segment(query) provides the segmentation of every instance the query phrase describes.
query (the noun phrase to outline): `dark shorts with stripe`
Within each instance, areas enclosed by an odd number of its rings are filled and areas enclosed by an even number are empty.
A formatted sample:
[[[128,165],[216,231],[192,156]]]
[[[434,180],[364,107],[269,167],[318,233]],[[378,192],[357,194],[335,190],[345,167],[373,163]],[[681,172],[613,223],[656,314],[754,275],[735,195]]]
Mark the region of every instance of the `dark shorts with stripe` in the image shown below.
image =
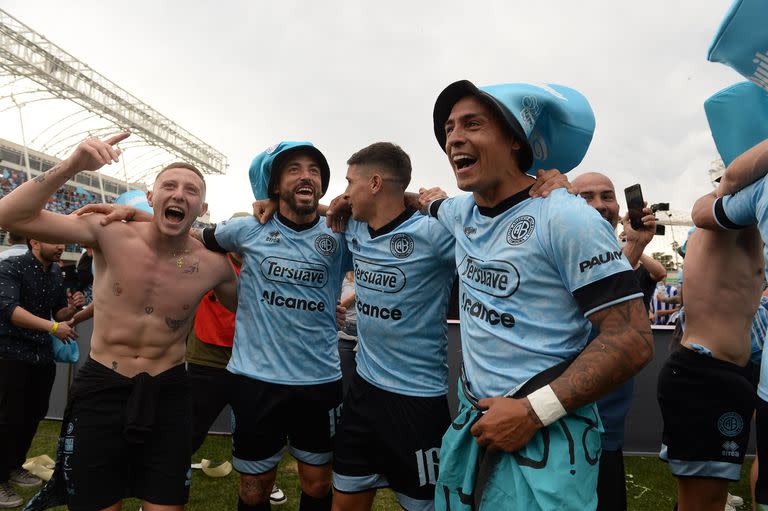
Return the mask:
[[[672,353],[660,372],[658,382],[658,401],[661,409],[664,425],[660,458],[668,462],[673,475],[680,477],[697,477],[734,480],[738,480],[749,438],[750,423],[756,402],[756,392],[751,380],[751,366],[743,367],[682,348]]]
[[[341,411],[342,389],[341,380],[328,383],[309,385],[287,385],[270,383],[240,375],[233,375],[231,385],[232,394],[230,404],[232,408],[233,448],[233,466],[238,472],[255,475],[270,471],[277,466],[288,443],[292,455],[301,462],[312,465],[323,465],[331,463],[333,455],[333,440],[339,415]]]
[[[334,486],[339,492],[352,493],[389,486],[397,494],[401,504],[412,499],[418,501],[433,501],[438,472],[439,454],[442,437],[450,423],[450,414],[446,396],[432,397],[416,397],[393,393],[374,386],[356,374],[346,397],[336,445],[334,465]],[[405,508],[419,508],[416,503]]]

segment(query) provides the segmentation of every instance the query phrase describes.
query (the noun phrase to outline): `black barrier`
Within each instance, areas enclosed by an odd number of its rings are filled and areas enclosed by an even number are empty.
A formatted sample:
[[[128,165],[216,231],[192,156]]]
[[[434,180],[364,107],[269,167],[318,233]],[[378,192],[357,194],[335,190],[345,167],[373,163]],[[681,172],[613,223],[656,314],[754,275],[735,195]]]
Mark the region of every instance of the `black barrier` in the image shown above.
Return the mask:
[[[655,357],[636,377],[632,404],[627,418],[624,452],[630,454],[658,454],[661,440],[662,421],[656,398],[657,381],[658,373],[668,357],[672,331],[672,327],[653,327],[655,349]],[[85,361],[89,350],[92,325],[90,320],[78,326],[79,337],[78,342],[81,352],[80,362],[74,367],[68,364],[57,364],[57,375],[49,405],[48,418],[61,419],[66,403],[68,387],[75,370]],[[456,394],[461,362],[461,352],[459,326],[457,321],[449,321],[448,330],[449,356],[449,391],[448,398],[452,413],[456,411],[457,401]],[[211,428],[211,433],[226,434],[230,432],[230,411],[228,406],[219,416]],[[754,427],[752,429],[749,453],[754,453]]]

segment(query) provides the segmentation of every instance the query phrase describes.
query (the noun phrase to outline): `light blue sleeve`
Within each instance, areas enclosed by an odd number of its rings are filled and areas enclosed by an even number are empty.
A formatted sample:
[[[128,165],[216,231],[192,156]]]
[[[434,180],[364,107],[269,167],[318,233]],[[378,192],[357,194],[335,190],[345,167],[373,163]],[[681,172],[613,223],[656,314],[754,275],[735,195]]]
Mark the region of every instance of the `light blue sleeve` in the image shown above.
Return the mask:
[[[619,246],[614,232],[610,224],[604,219],[580,197],[573,196],[564,191],[556,190],[547,199],[543,199],[542,209],[548,213],[543,216],[547,224],[541,231],[544,238],[548,237],[549,251],[568,290],[572,292],[605,278],[631,269]]]
[[[248,239],[248,234],[259,229],[261,226],[255,217],[239,217],[221,222],[216,225],[215,233],[216,242],[224,249],[229,252],[241,252],[243,246]]]
[[[455,264],[455,239],[452,234],[442,222],[431,220],[429,222],[429,236],[432,243],[433,253],[442,261]]]
[[[455,209],[460,197],[451,197],[443,200],[433,201],[428,208],[428,215],[437,219],[445,228],[449,232],[453,232],[455,221]]]
[[[725,229],[737,229],[757,223],[757,215],[758,203],[764,191],[765,183],[765,177],[739,191],[733,195],[720,198],[716,200],[713,206],[714,210],[714,216],[719,225]]]

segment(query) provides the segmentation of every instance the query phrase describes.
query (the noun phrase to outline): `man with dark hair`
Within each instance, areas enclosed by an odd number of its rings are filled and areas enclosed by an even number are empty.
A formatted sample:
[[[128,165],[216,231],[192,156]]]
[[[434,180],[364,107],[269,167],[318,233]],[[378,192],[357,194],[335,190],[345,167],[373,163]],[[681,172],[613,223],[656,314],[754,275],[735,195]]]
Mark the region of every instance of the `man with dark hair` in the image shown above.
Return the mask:
[[[352,217],[345,231],[346,242],[354,258],[358,343],[357,370],[346,397],[336,445],[334,464],[334,511],[370,510],[377,488],[391,487],[402,507],[411,511],[434,510],[434,494],[441,437],[450,422],[446,393],[448,388],[446,307],[455,270],[453,240],[449,232],[436,221],[405,205],[405,191],[411,179],[410,157],[397,144],[378,142],[356,152],[348,159],[347,188],[342,198],[332,202],[331,209],[337,211],[348,206]]]
[[[189,466],[190,412],[189,390],[184,363],[186,334],[200,300],[210,288],[216,290],[218,299],[230,309],[236,308],[236,275],[224,255],[211,253],[188,235],[192,223],[207,210],[204,182],[196,172],[183,166],[168,168],[156,180],[147,198],[155,211],[151,222],[116,222],[103,227],[101,215],[66,216],[45,211],[44,206],[57,189],[83,170],[96,170],[118,160],[119,150],[112,146],[129,136],[126,132],[104,141],[89,139],[80,144],[69,157],[35,179],[25,183],[0,200],[0,224],[37,239],[66,243],[74,242],[93,247],[96,273],[94,325],[89,358],[79,371],[72,386],[63,424],[54,476],[28,506],[30,510],[42,510],[65,502],[73,509],[120,509],[123,497],[138,496],[152,510],[180,511],[187,502],[191,475]]]
[[[21,255],[27,252],[29,248],[25,237],[12,232],[7,232],[7,238],[11,246],[3,252],[0,252],[0,261],[14,256]]]
[[[655,235],[656,221],[649,207],[644,209],[643,228],[637,230],[633,229],[626,214],[622,219],[619,215],[619,205],[613,183],[607,176],[593,171],[579,175],[572,182],[574,187],[590,206],[596,209],[615,231],[621,219],[626,243],[622,248],[622,252],[633,269],[635,276],[644,296],[643,300],[647,311],[649,307],[649,301],[657,282],[666,279],[666,269],[658,262],[642,252]],[[625,473],[623,459],[624,423],[631,404],[635,378],[631,379],[597,402],[600,415],[604,430],[601,436],[602,452],[600,458],[599,473],[597,489],[598,499],[598,511],[619,511],[627,509]]]
[[[653,344],[641,293],[609,224],[579,198],[557,189],[545,200],[530,198],[528,190],[535,182],[527,173],[546,167],[568,172],[582,160],[591,139],[595,121],[586,99],[573,89],[557,85],[504,84],[480,88],[465,80],[449,85],[437,98],[433,117],[436,139],[447,155],[460,189],[473,193],[432,203],[428,210],[454,235],[459,276],[462,350],[464,364],[459,413],[443,439],[435,506],[440,510],[553,509],[594,509],[596,505],[597,462],[600,450],[599,421],[595,402],[638,372],[653,356]],[[494,466],[482,489],[476,479],[481,460]],[[601,333],[587,345],[592,326]]]
[[[335,313],[344,274],[351,266],[349,254],[341,236],[332,232],[321,220],[318,211],[318,202],[327,189],[330,176],[327,162],[322,153],[309,142],[282,142],[255,156],[249,174],[256,199],[277,199],[277,215],[262,225],[253,217],[235,218],[196,233],[209,249],[243,254],[243,265],[239,283],[240,307],[236,318],[233,351],[227,368],[233,375],[231,404],[233,412],[233,466],[241,474],[238,509],[242,511],[267,510],[279,463],[288,444],[290,452],[297,460],[302,493],[300,507],[304,511],[329,510],[331,506],[331,463],[336,423],[341,410],[342,392]]]
[[[38,485],[42,482],[21,467],[40,421],[45,416],[55,376],[55,367],[49,333],[67,342],[77,336],[70,323],[71,318],[84,302],[82,294],[76,292],[68,301],[58,264],[65,246],[30,240],[31,250],[21,255],[8,258],[0,262],[0,508],[21,506],[22,498],[11,488],[10,483],[28,487]]]

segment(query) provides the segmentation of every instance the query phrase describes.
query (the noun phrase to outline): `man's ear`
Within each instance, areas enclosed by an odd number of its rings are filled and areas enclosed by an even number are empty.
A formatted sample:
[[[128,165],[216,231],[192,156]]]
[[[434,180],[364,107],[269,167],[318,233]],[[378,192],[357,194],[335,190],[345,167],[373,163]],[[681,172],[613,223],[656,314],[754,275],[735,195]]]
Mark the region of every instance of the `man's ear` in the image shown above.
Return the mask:
[[[375,194],[382,190],[384,181],[380,174],[373,174],[369,180],[369,186],[372,193]]]
[[[150,206],[150,207],[154,207],[152,196],[152,191],[147,191],[146,194],[147,201]]]
[[[199,215],[199,216],[203,216],[208,210],[208,206],[207,202],[204,202],[202,205],[200,214]]]

